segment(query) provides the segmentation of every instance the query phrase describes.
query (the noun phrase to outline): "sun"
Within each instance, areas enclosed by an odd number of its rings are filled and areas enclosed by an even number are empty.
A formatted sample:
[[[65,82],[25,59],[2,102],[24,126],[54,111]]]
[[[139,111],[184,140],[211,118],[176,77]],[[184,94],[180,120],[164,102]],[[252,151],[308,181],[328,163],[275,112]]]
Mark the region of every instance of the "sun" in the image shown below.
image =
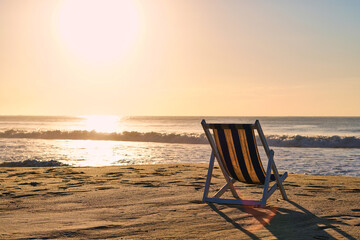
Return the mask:
[[[69,0],[64,2],[60,8],[59,15],[59,31],[62,41],[70,52],[88,62],[97,64],[102,63],[107,63],[119,59],[126,54],[134,41],[138,31],[138,17],[136,7],[133,1],[129,0]]]
[[[84,127],[85,130],[92,131],[109,133],[116,132],[119,128],[119,122],[121,118],[117,116],[107,115],[89,115],[85,116],[80,116],[84,119],[83,123]]]

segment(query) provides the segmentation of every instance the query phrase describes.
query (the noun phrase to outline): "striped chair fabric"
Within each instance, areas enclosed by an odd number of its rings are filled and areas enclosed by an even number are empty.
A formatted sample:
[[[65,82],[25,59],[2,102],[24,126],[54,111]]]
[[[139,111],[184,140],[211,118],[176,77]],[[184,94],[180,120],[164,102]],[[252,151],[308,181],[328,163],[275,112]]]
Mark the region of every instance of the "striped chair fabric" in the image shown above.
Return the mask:
[[[209,124],[209,128],[213,129],[215,142],[223,165],[229,176],[241,182],[249,183],[264,184],[266,175],[258,151],[253,125],[249,124]],[[270,178],[271,181],[275,180],[273,173]]]

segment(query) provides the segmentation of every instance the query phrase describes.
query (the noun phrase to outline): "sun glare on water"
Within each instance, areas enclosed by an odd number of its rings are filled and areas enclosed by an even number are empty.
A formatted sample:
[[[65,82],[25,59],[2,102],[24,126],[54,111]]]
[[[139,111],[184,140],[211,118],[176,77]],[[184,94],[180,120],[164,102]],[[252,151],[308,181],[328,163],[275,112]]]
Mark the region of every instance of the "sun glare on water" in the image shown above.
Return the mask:
[[[118,131],[119,129],[119,125],[120,117],[116,116],[98,115],[95,115],[91,116],[82,116],[84,119],[84,126],[85,130],[92,131],[109,133]]]
[[[65,1],[60,8],[59,17],[59,32],[63,43],[67,46],[71,53],[79,57],[85,61],[93,64],[108,63],[121,58],[128,50],[131,46],[138,30],[138,17],[135,4],[130,0],[108,0],[104,1],[94,0],[73,0],[69,1]]]

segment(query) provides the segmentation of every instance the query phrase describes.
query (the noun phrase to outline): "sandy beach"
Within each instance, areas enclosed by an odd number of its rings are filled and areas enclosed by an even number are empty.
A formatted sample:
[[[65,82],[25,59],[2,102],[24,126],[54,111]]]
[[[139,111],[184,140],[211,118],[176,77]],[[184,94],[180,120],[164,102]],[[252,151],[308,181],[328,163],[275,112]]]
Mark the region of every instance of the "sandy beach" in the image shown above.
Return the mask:
[[[212,204],[202,204],[201,200],[207,171],[207,165],[186,164],[162,164],[160,165],[143,165],[77,168],[71,167],[36,168],[0,168],[0,213],[0,239],[360,239],[360,178],[356,177],[305,175],[290,174],[284,184],[290,201],[281,200],[279,190],[270,198],[266,208],[236,207]],[[248,185],[236,184],[240,193],[248,198],[260,198],[261,188]],[[215,191],[224,182],[219,169],[215,169],[214,184],[210,187]]]

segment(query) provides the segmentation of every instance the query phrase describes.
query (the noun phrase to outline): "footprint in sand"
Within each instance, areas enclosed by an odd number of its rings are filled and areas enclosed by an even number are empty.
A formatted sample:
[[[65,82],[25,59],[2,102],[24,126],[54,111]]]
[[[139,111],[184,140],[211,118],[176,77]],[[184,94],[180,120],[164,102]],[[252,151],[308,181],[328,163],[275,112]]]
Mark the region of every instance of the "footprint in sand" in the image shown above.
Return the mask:
[[[178,180],[176,181],[171,181],[167,182],[170,184],[183,182]]]
[[[25,182],[23,183],[19,183],[19,185],[27,185],[36,186],[42,184],[38,182],[33,182],[27,183],[29,182]]]
[[[24,195],[20,195],[12,196],[13,200],[14,199],[20,198],[27,197],[37,196],[39,194],[22,194]]]
[[[148,181],[146,182],[137,182],[133,184],[136,185],[141,185],[143,187],[156,187],[156,188],[160,187],[159,185],[155,185],[152,183],[157,181]]]
[[[50,189],[36,189],[31,191],[32,192],[37,192],[44,191],[48,191]]]
[[[114,187],[100,187],[96,188],[96,190],[103,190],[114,189]]]
[[[129,167],[125,169],[131,170],[137,173],[141,172],[139,170],[139,169],[133,167]],[[141,170],[143,170],[142,168]]]
[[[356,193],[360,193],[360,189],[350,189],[349,192]]]
[[[195,180],[205,180],[207,178],[205,177],[195,177]]]
[[[286,188],[286,186],[295,187],[300,187],[300,185],[296,184],[285,184],[287,183],[284,184]]]
[[[29,171],[31,172],[25,172],[10,174],[6,177],[23,177],[27,175],[36,175],[40,173],[33,171]]]
[[[110,177],[122,177],[123,175],[123,173],[121,172],[109,172],[111,173],[106,173],[105,176]]]
[[[313,196],[315,195],[303,194],[296,193],[293,195],[302,196]]]

